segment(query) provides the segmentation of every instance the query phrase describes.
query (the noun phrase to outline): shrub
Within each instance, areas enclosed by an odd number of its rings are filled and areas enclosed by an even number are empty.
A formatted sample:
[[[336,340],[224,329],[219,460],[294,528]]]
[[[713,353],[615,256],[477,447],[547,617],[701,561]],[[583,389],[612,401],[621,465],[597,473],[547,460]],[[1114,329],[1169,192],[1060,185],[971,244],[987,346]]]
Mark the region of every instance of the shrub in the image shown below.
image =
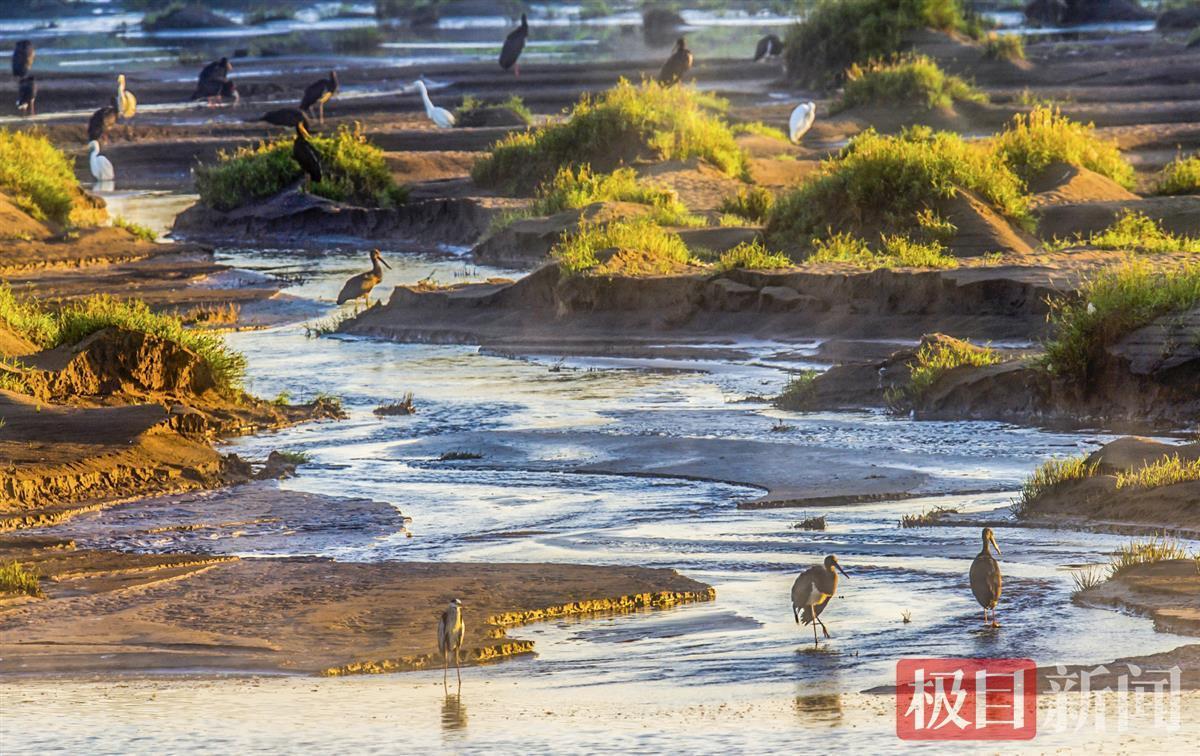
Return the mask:
[[[746,159],[728,126],[712,112],[727,107],[726,102],[686,86],[663,86],[652,80],[635,85],[622,78],[616,86],[597,97],[585,94],[573,108],[567,121],[509,135],[492,146],[490,155],[477,162],[471,174],[476,182],[485,186],[499,186],[511,191],[528,191],[557,172],[562,166],[587,164],[608,170],[648,153],[662,160],[703,158],[731,176],[740,176],[746,171]]]
[[[1200,154],[1194,154],[1188,157],[1179,156],[1164,168],[1160,174],[1156,190],[1161,195],[1200,194]]]
[[[148,227],[127,220],[121,217],[117,217],[113,219],[113,226],[124,229],[139,239],[152,242],[157,240],[158,234]]]
[[[802,409],[804,405],[811,396],[814,388],[814,382],[821,372],[815,369],[807,369],[794,374],[779,395],[773,399],[772,404],[779,409],[794,410]]]
[[[454,114],[457,121],[470,120],[479,115],[484,111],[495,110],[508,110],[514,113],[527,125],[533,122],[533,113],[525,104],[520,96],[514,94],[504,101],[489,103],[470,95],[464,96],[461,105],[456,108]]]
[[[735,195],[724,197],[719,208],[722,213],[735,215],[741,218],[759,223],[766,222],[775,203],[775,194],[764,188],[755,186],[750,188],[740,187]]]
[[[202,203],[219,210],[231,210],[253,200],[274,195],[302,177],[304,173],[292,157],[293,139],[284,138],[276,141],[220,154],[216,164],[197,166],[195,170],[196,185]],[[314,136],[309,140],[319,153],[323,174],[322,181],[311,184],[313,194],[336,201],[387,207],[404,203],[408,190],[395,184],[382,152],[367,141],[360,128],[350,129],[343,126],[331,137]]]
[[[151,312],[144,302],[134,300],[124,301],[103,294],[68,303],[56,312],[49,312],[32,302],[17,300],[8,285],[0,286],[0,316],[12,329],[40,347],[48,349],[65,344],[75,344],[94,333],[108,327],[116,327],[149,334],[177,344],[198,354],[208,365],[219,388],[226,391],[238,390],[245,375],[246,363],[243,355],[227,348],[219,334],[186,329],[178,317]]]
[[[647,205],[655,209],[653,216],[657,222],[666,225],[702,225],[704,220],[690,215],[674,190],[640,183],[633,168],[620,168],[609,174],[594,174],[589,165],[585,164],[576,169],[566,166],[560,169],[553,178],[539,187],[531,212],[535,215],[551,215],[567,209],[582,208],[592,203],[605,201],[628,202]]]
[[[106,215],[104,209],[91,206],[81,190],[75,177],[73,160],[55,146],[42,134],[12,131],[0,128],[0,190],[9,196],[14,204],[37,220],[50,222],[59,226],[92,226],[102,222]]]
[[[923,104],[926,109],[949,107],[958,101],[987,102],[987,97],[959,77],[946,74],[930,57],[920,55],[895,57],[887,61],[875,60],[861,66],[855,62],[847,71],[844,90],[834,112],[860,105],[884,104],[891,105]]]
[[[1120,489],[1130,487],[1151,488],[1175,484],[1189,481],[1200,480],[1200,459],[1183,462],[1177,453],[1173,455],[1166,456],[1135,470],[1117,472],[1116,487]]]
[[[999,363],[1002,358],[990,346],[976,347],[968,342],[955,340],[934,340],[923,344],[910,364],[910,379],[907,389],[908,396],[915,400],[923,396],[938,379],[951,370],[963,366],[982,367]]]
[[[901,51],[905,32],[920,28],[943,30],[974,31],[965,18],[959,0],[820,0],[804,19],[789,30],[785,48],[785,56],[789,77],[802,86],[825,87],[839,83],[844,71],[854,63],[863,64],[872,59],[883,59]]]
[[[1126,210],[1111,226],[1100,232],[1091,234],[1086,241],[1088,245],[1103,249],[1113,249],[1128,250],[1146,253],[1160,253],[1179,252],[1200,253],[1200,239],[1177,236],[1164,231],[1158,223],[1140,212]]]
[[[1186,263],[1179,266],[1154,266],[1136,259],[1119,266],[1102,270],[1083,283],[1075,297],[1051,299],[1049,316],[1052,338],[1046,345],[1045,366],[1054,374],[1084,386],[1104,357],[1104,349],[1129,333],[1168,313],[1185,310],[1200,302],[1200,263]]]
[[[780,253],[771,253],[758,239],[751,242],[743,242],[721,254],[715,266],[718,271],[726,271],[737,268],[761,270],[781,269],[792,267],[793,263],[787,255]]]
[[[768,234],[792,240],[811,239],[819,234],[873,228],[902,232],[920,229],[919,214],[935,210],[937,205],[964,190],[972,191],[1003,214],[1020,222],[1028,222],[1027,200],[1018,178],[1005,166],[996,162],[984,146],[966,142],[959,135],[916,127],[898,136],[884,136],[870,130],[856,137],[835,157],[823,162],[817,174],[777,200],[767,225]]]
[[[1062,115],[1057,108],[1038,106],[1028,114],[1017,114],[1003,132],[993,139],[995,154],[1002,160],[1027,184],[1035,178],[1051,163],[1060,162],[1088,169],[1105,176],[1128,188],[1134,187],[1134,170],[1121,154],[1115,143],[1096,136],[1093,125],[1075,122]]]
[[[936,526],[945,515],[958,514],[958,509],[941,506],[936,506],[917,514],[913,514],[903,515],[899,523],[900,528],[927,527]]]
[[[1110,560],[1110,578],[1139,565],[1156,563],[1161,561],[1180,560],[1192,558],[1186,547],[1176,539],[1165,534],[1161,534],[1145,539],[1135,539],[1125,546],[1119,547]]]
[[[987,34],[984,43],[984,57],[991,60],[1025,60],[1026,56],[1022,40],[1020,36],[1013,34],[999,34],[992,32]]]
[[[33,596],[39,596],[43,595],[36,570],[28,568],[16,561],[0,564],[0,593],[18,593]]]
[[[1096,474],[1098,463],[1089,463],[1086,455],[1059,459],[1050,459],[1040,465],[1022,485],[1020,498],[1014,502],[1014,510],[1019,517],[1028,513],[1031,505],[1049,490],[1063,482],[1086,479]]]
[[[746,122],[742,123],[733,124],[731,128],[734,134],[750,134],[766,137],[780,141],[789,142],[788,135],[783,131],[775,127],[769,126],[761,122]]]
[[[552,248],[551,254],[559,263],[565,275],[589,273],[599,275],[667,275],[692,262],[691,254],[678,235],[664,229],[645,217],[626,221],[616,221],[603,225],[585,224],[575,234],[565,237]],[[616,252],[607,260],[601,261],[596,253],[610,249]]]
[[[862,239],[847,233],[838,233],[826,239],[813,239],[813,251],[805,260],[812,263],[842,263],[869,270],[884,268],[908,267],[945,269],[957,267],[958,259],[944,253],[944,250],[938,242],[921,243],[902,236],[883,236],[878,249],[873,249]]]

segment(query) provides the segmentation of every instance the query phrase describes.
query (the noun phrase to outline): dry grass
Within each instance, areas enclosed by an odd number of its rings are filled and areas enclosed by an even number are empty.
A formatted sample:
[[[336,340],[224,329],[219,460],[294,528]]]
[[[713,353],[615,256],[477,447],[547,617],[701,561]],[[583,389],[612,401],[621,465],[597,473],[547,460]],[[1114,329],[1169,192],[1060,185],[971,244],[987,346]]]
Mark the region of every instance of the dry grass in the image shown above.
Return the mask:
[[[899,522],[901,528],[929,527],[936,526],[945,515],[958,514],[958,509],[940,506],[936,506],[917,514],[903,515]]]
[[[1152,488],[1192,481],[1200,480],[1200,458],[1184,462],[1177,453],[1159,459],[1134,470],[1117,472],[1116,485],[1117,489],[1130,488]]]
[[[1133,567],[1165,561],[1195,558],[1179,540],[1166,534],[1160,534],[1144,539],[1136,539],[1118,549],[1110,560],[1110,579]]]
[[[1019,518],[1029,513],[1031,505],[1040,497],[1056,486],[1065,482],[1086,479],[1096,474],[1098,463],[1089,463],[1086,456],[1049,459],[1041,464],[1023,484],[1020,498],[1013,503],[1014,512]]]
[[[36,597],[43,595],[40,585],[38,573],[35,568],[27,567],[15,561],[0,564],[0,593],[17,593]]]
[[[805,516],[804,518],[790,525],[792,529],[817,531],[825,531],[827,525],[825,516]]]

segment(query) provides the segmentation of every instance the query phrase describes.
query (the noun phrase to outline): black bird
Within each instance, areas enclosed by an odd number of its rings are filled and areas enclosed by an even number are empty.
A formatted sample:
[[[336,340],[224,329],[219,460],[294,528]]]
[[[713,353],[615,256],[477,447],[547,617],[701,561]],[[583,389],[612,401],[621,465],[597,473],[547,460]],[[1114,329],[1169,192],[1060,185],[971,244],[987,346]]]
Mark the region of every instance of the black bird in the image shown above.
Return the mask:
[[[337,93],[339,86],[336,71],[330,71],[329,78],[316,81],[306,87],[299,109],[311,115],[311,108],[316,105],[319,111],[319,120],[323,125],[323,105]]]
[[[36,114],[37,83],[35,77],[31,76],[26,76],[20,80],[18,90],[18,98],[16,102],[17,110],[31,116]]]
[[[27,76],[33,65],[35,54],[35,49],[33,43],[29,40],[20,40],[15,44],[12,60],[12,74],[14,77],[23,78]]]
[[[296,128],[296,135],[293,148],[293,157],[307,175],[311,182],[320,182],[322,178],[322,169],[317,151],[308,140],[309,133],[303,123],[297,123]]]
[[[783,42],[776,34],[769,34],[758,41],[753,61],[758,62],[768,57],[772,58],[777,57],[782,54],[783,48]]]
[[[111,105],[102,107],[95,111],[91,117],[88,124],[87,131],[89,141],[103,141],[109,131],[117,122],[117,109]]]
[[[230,80],[209,80],[199,82],[195,91],[189,100],[206,99],[210,105],[214,105],[214,99],[232,100],[236,102],[239,98],[235,83]]]
[[[259,118],[251,120],[254,122],[265,122],[272,125],[289,127],[293,128],[299,124],[304,124],[306,128],[310,125],[304,112],[297,108],[288,107],[269,111]]]
[[[218,60],[210,62],[201,71],[198,77],[198,82],[202,84],[207,81],[222,81],[226,80],[233,67],[227,57],[223,57]]]
[[[685,39],[681,37],[677,41],[673,53],[663,66],[658,77],[659,82],[668,86],[679,82],[692,66],[693,58],[691,51],[687,48]]]
[[[508,34],[502,48],[499,58],[499,66],[506,71],[515,66],[514,73],[519,77],[519,66],[517,62],[525,46],[529,30],[527,16],[523,13],[521,17],[521,23],[519,27]]]

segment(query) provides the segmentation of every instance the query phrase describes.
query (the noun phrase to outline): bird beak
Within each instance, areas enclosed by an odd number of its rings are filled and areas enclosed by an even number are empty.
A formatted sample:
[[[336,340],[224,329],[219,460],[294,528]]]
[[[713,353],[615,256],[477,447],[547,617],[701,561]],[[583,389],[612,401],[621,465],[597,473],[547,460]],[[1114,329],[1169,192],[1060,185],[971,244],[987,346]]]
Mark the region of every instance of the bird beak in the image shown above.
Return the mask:
[[[992,547],[995,549],[997,556],[1003,555],[993,535],[988,537]]]
[[[391,266],[381,257],[378,258],[383,265],[389,269],[391,269]]]
[[[834,566],[846,579],[849,579],[849,575],[845,571],[838,563],[835,563]]]

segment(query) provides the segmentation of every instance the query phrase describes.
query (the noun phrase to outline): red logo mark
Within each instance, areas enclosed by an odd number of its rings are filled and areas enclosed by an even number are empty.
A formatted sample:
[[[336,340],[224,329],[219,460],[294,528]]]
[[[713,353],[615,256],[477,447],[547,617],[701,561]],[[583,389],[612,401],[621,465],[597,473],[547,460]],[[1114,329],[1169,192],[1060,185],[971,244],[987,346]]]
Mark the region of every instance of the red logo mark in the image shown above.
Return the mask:
[[[929,659],[900,659],[896,669],[896,725],[898,737],[904,740],[1029,740],[1036,735],[1036,702],[1037,678],[1035,661],[1028,659]]]

